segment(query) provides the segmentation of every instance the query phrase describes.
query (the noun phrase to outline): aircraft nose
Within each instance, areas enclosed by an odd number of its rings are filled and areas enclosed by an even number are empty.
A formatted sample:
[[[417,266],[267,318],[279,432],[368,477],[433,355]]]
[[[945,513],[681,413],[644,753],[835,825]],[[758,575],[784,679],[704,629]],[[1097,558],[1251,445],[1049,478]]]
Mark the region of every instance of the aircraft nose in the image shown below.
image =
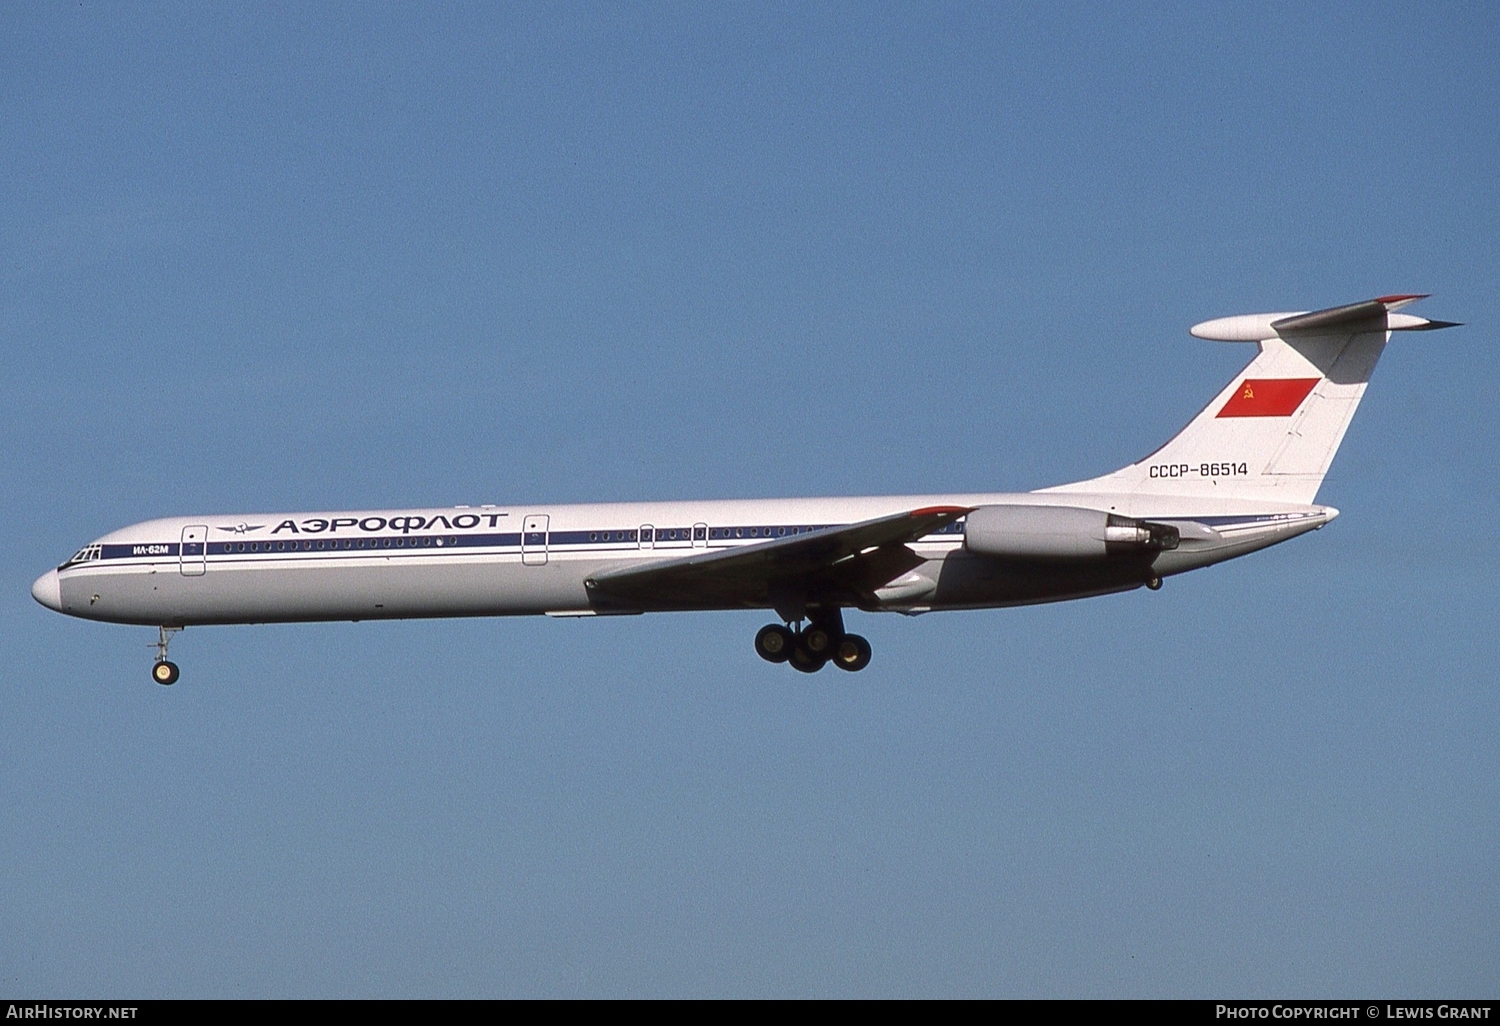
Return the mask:
[[[61,612],[62,608],[60,590],[60,579],[57,570],[53,569],[36,579],[31,588],[31,592],[35,600],[50,609]]]

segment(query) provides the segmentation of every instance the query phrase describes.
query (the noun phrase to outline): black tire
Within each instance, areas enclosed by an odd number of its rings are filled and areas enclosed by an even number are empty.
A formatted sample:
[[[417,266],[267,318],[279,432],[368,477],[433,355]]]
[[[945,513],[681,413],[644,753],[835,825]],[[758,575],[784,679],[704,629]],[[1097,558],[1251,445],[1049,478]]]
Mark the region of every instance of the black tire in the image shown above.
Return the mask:
[[[771,624],[762,628],[755,637],[755,650],[760,657],[771,663],[782,663],[788,661],[795,646],[795,636],[788,628],[777,624]]]
[[[872,656],[872,648],[866,639],[856,634],[846,634],[835,648],[831,658],[832,663],[844,671],[856,672],[868,666]]]
[[[794,669],[806,673],[815,673],[822,669],[827,661],[827,656],[812,653],[799,641],[791,650],[789,662]]]
[[[154,664],[152,670],[152,677],[155,682],[164,686],[169,686],[176,683],[180,676],[179,667],[171,661],[161,660]]]
[[[833,633],[822,626],[810,626],[802,633],[801,644],[811,654],[819,658],[826,659],[831,656],[836,646],[836,639]]]

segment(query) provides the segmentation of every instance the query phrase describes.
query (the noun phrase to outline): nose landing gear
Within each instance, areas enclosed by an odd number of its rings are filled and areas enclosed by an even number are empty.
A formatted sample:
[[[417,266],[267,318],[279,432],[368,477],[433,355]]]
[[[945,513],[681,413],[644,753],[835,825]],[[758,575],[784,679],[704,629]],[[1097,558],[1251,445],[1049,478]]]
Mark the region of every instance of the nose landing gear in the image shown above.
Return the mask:
[[[754,640],[757,655],[771,663],[788,663],[799,672],[814,673],[830,663],[845,671],[856,672],[869,665],[872,653],[870,643],[862,636],[844,632],[840,609],[834,608],[830,610],[811,610],[811,619],[806,629],[797,630],[778,624],[767,625],[758,632]]]
[[[151,675],[153,680],[160,685],[169,686],[177,682],[180,676],[180,668],[167,658],[171,635],[180,632],[184,628],[161,626],[159,639],[154,646],[157,650],[157,656],[152,668]]]

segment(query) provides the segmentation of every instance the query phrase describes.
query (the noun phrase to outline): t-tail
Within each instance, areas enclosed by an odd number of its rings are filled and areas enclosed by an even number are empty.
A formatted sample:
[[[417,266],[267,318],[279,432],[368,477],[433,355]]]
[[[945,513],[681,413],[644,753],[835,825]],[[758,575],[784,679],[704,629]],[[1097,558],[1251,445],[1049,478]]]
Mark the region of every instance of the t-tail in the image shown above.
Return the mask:
[[[1043,491],[1262,500],[1274,503],[1312,504],[1392,332],[1433,330],[1457,325],[1396,312],[1425,295],[1393,295],[1315,312],[1255,314],[1221,318],[1194,325],[1190,334],[1206,340],[1259,343],[1259,354],[1184,429],[1148,457],[1105,476]]]

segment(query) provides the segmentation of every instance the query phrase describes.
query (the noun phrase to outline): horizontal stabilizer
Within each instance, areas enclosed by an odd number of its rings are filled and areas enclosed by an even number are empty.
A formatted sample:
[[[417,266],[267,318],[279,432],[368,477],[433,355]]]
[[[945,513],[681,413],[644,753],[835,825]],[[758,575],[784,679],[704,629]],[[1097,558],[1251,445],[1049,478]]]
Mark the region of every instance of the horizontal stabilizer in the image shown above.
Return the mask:
[[[1193,336],[1207,340],[1245,342],[1310,335],[1350,332],[1357,330],[1380,331],[1435,330],[1459,325],[1455,322],[1436,321],[1395,311],[1427,296],[1419,294],[1403,294],[1380,297],[1372,300],[1311,312],[1251,314],[1220,318],[1195,324],[1189,331]]]

